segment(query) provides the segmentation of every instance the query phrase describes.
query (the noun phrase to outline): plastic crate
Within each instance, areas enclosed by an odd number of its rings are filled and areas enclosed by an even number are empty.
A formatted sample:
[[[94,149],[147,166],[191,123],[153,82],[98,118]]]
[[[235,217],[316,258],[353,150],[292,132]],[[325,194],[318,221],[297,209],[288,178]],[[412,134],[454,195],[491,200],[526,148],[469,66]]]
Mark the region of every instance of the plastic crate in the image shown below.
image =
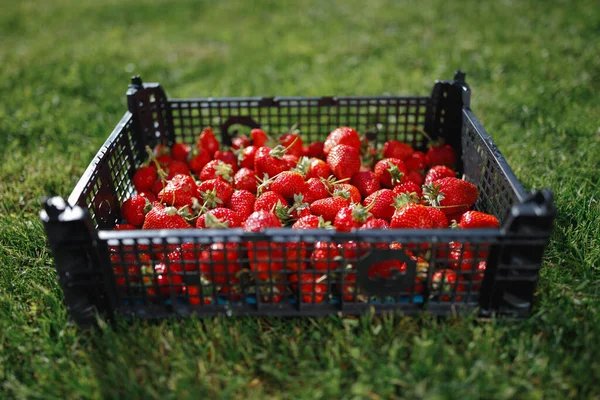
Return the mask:
[[[470,90],[459,71],[451,81],[436,81],[431,96],[224,98],[168,99],[158,83],[145,84],[135,76],[127,92],[129,108],[87,169],[67,201],[58,197],[48,199],[41,214],[69,313],[80,326],[94,324],[97,311],[112,318],[116,315],[146,318],[217,314],[295,316],[395,311],[412,314],[426,310],[438,315],[476,311],[481,317],[493,314],[525,317],[530,311],[544,249],[549,239],[555,214],[551,192],[546,190],[527,194],[488,134],[470,109]],[[131,180],[135,170],[146,159],[145,146],[182,141],[193,145],[203,127],[211,125],[228,145],[237,130],[258,127],[275,134],[286,131],[292,124],[298,124],[305,142],[324,139],[336,127],[346,125],[367,133],[377,143],[393,138],[409,143],[417,149],[426,149],[426,140],[420,130],[453,146],[461,157],[457,170],[480,189],[480,197],[474,208],[496,215],[501,221],[501,229],[453,230],[377,230],[340,233],[324,230],[271,229],[260,233],[247,233],[240,229],[210,230],[111,231],[121,221],[120,205],[135,192]],[[191,258],[180,268],[166,259],[163,276],[171,284],[158,287],[155,271],[156,260],[185,244]],[[461,242],[459,285],[437,280],[434,272],[457,265],[449,256],[448,242]],[[359,250],[345,246],[340,252],[333,247],[321,247],[321,263],[310,262],[312,252],[317,241],[340,244],[353,241]],[[405,262],[405,267],[388,269],[385,276],[369,273],[386,261],[394,266]],[[307,266],[308,279],[295,270],[302,265]],[[222,256],[233,261],[224,269],[218,258]],[[400,242],[405,250],[392,250],[389,243]],[[213,243],[227,243],[222,250],[208,247]],[[477,268],[482,260],[488,265],[482,275]],[[246,250],[263,246],[263,252]],[[417,264],[415,253],[424,257]],[[149,252],[153,262],[144,258]],[[307,283],[293,285],[300,279]]]

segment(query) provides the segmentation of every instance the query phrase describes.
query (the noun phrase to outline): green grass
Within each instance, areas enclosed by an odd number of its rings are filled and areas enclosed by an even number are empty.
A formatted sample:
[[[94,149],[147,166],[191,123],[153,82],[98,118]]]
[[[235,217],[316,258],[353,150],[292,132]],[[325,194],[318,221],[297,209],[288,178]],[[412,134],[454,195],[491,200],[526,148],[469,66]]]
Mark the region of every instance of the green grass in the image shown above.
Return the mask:
[[[600,278],[600,9],[595,1],[406,2],[377,0],[363,1],[244,2],[184,1],[175,5],[167,1],[0,1],[0,212],[0,398],[343,398],[566,398],[600,398]],[[532,317],[521,322],[396,317],[351,319],[330,318],[297,320],[226,318],[129,324],[93,332],[77,330],[68,320],[38,214],[41,195],[68,195],[87,165],[126,108],[124,90],[133,71],[150,81],[160,81],[171,96],[428,94],[434,79],[451,77],[457,68],[465,70],[473,92],[472,106],[527,189],[549,187],[555,191],[558,211],[554,234],[545,256]]]

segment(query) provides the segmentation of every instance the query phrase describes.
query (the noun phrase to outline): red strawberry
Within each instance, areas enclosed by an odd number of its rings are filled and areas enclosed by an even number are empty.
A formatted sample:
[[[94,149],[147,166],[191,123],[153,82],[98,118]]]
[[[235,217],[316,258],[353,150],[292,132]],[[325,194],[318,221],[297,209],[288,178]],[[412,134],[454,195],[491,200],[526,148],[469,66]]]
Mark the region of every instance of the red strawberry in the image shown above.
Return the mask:
[[[413,203],[410,203],[396,210],[393,216],[390,224],[390,228],[395,229],[401,228],[420,229],[433,228],[433,222],[426,207],[422,205]]]
[[[227,203],[227,207],[234,211],[238,213],[244,221],[254,210],[255,196],[247,190],[236,190],[231,196]]]
[[[257,183],[256,176],[253,170],[244,167],[239,170],[235,175],[233,180],[233,184],[236,189],[241,190],[245,190],[255,194],[257,190]]]
[[[151,192],[157,196],[167,185],[167,181],[165,180],[157,179],[151,188]]]
[[[267,191],[269,192],[265,192],[257,198],[254,204],[254,211],[270,211],[274,210],[274,207],[279,203],[285,206],[288,204],[286,199],[279,194],[271,191]]]
[[[410,181],[403,183],[394,187],[393,191],[395,195],[404,194],[409,194],[414,193],[418,196],[416,197],[421,197],[422,195],[422,190],[420,186],[411,181]]]
[[[181,247],[168,254],[167,258],[170,264],[171,271],[182,271],[184,270],[190,272],[197,271],[197,259],[200,253],[195,253],[196,246],[191,243],[184,243]]]
[[[190,171],[188,166],[186,162],[182,161],[173,161],[168,165],[166,169],[168,174],[167,179],[169,180],[176,176],[177,175],[189,175]]]
[[[188,158],[188,156],[191,150],[190,146],[184,143],[176,143],[172,146],[171,153],[174,160],[186,162]]]
[[[130,224],[139,227],[143,225],[145,217],[146,207],[151,207],[151,204],[146,198],[139,195],[134,195],[129,199],[124,202],[121,208],[121,214],[124,219]]]
[[[284,171],[275,177],[271,185],[270,186],[270,190],[279,194],[283,197],[287,199],[293,199],[294,195],[302,193],[304,189],[305,185],[304,179],[300,173],[296,172],[288,171]]]
[[[275,284],[276,285],[267,284],[259,287],[260,300],[265,303],[279,303],[283,298],[285,294],[285,290],[283,286]],[[249,293],[256,293],[254,288],[250,288]],[[254,289],[254,291],[251,290]]]
[[[150,190],[158,178],[156,166],[152,165],[150,166],[140,167],[135,173],[132,179],[133,184],[137,192],[146,192]]]
[[[344,199],[340,197],[330,197],[314,201],[310,206],[310,209],[313,214],[318,216],[322,216],[325,221],[333,222],[338,211],[340,209],[349,205],[349,201]]]
[[[167,296],[171,294],[171,292],[178,294],[185,292],[186,288],[183,282],[183,278],[181,274],[181,270],[176,270],[172,265],[168,266],[162,262],[154,266],[154,268],[150,267],[143,267],[142,269],[144,276],[144,284],[150,288],[156,284],[159,286],[160,292],[163,296]],[[153,290],[148,294],[156,294]],[[154,273],[148,272],[154,270]]]
[[[263,210],[259,210],[261,211],[256,211],[247,218],[244,229],[248,232],[258,232],[264,229],[269,228],[280,228],[282,227],[281,223],[275,214]]]
[[[315,229],[320,228],[329,229],[333,228],[330,223],[325,221],[322,217],[314,215],[309,215],[301,218],[292,225],[292,229]]]
[[[248,257],[251,270],[257,273],[256,278],[261,281],[274,281],[278,280],[278,274],[283,270],[284,264],[284,257],[281,243],[271,243],[262,241],[260,242],[248,242]],[[274,224],[274,220],[268,223]]]
[[[212,127],[206,127],[201,133],[198,140],[196,147],[205,149],[213,158],[215,152],[219,150],[220,145],[214,134]]]
[[[302,193],[304,201],[309,204],[312,204],[314,201],[326,198],[330,196],[326,185],[320,179],[316,178],[311,178],[306,181],[304,189]]]
[[[238,279],[236,275],[241,269],[240,254],[239,244],[235,243],[212,243],[209,248],[201,252],[199,258],[199,267],[203,277],[217,285],[224,285],[230,283],[237,283]]]
[[[133,230],[137,229],[136,227],[130,224],[116,224],[113,230],[117,231],[126,230]]]
[[[313,158],[310,162],[308,172],[306,176],[307,179],[312,178],[323,178],[327,179],[332,173],[331,169],[326,162],[322,160],[317,158]]]
[[[150,191],[148,192],[139,192],[138,195],[143,197],[147,199],[150,203],[157,201],[157,197]]]
[[[185,229],[191,227],[183,217],[177,213],[177,209],[173,207],[164,207],[158,203],[154,203],[152,208],[146,215],[142,229]]]
[[[473,269],[474,253],[468,250],[457,249],[453,249],[448,255],[448,265],[451,269],[455,270],[459,270],[469,272]]]
[[[238,167],[238,157],[231,151],[217,151],[214,155],[214,159],[222,161],[227,164],[231,165],[234,171],[237,171]]]
[[[397,274],[404,274],[407,268],[406,263],[402,262],[398,260],[386,260],[374,264],[369,267],[368,272],[368,277],[373,280],[378,279],[389,279],[393,277]]]
[[[283,158],[285,154],[285,148],[278,146],[273,149],[263,146],[256,151],[254,162],[254,169],[257,176],[262,177],[265,175],[272,177],[282,172],[290,169],[290,160]]]
[[[331,272],[336,271],[340,264],[341,255],[339,250],[334,243],[324,242],[316,242],[314,245],[314,249],[310,256],[312,268],[319,271]]]
[[[354,204],[356,205],[341,208],[337,213],[334,220],[334,226],[337,231],[342,232],[349,232],[353,229],[360,228],[368,219],[374,217],[369,211],[373,205],[366,207],[359,204]]]
[[[446,216],[441,210],[436,208],[428,207],[427,209],[431,218],[433,222],[433,228],[447,228],[449,224]]]
[[[152,152],[154,156],[159,157],[165,155],[170,155],[171,153],[171,149],[166,145],[161,143],[161,144],[156,145],[153,151]]]
[[[322,142],[314,142],[303,148],[303,155],[307,157],[312,157],[324,160],[326,157],[324,151],[324,143]]]
[[[440,145],[436,146],[430,147],[426,154],[427,158],[427,163],[429,166],[444,165],[453,168],[456,162],[456,152],[451,146],[447,145]]]
[[[427,159],[425,153],[419,151],[415,151],[417,152],[412,153],[408,158],[403,160],[408,171],[420,171],[424,170],[427,166]]]
[[[352,241],[347,242],[341,243],[337,246],[340,251],[341,256],[348,262],[357,262],[359,256],[366,252],[362,250],[356,242]]]
[[[338,290],[343,293],[343,301],[348,302],[355,302],[353,301],[362,302],[368,302],[368,296],[357,289],[356,282],[356,272],[349,272],[344,275],[343,281],[343,291],[338,282]]]
[[[299,157],[303,156],[303,142],[299,135],[290,133],[284,135],[279,138],[279,142],[283,147],[288,148],[288,153],[294,155],[299,158]]]
[[[187,288],[187,292],[189,299],[189,304],[194,305],[200,305],[202,302],[202,297],[200,296],[201,290],[200,292],[200,287],[195,285],[188,285]],[[212,302],[212,296],[210,296],[204,295],[203,300],[203,304],[211,304]]]
[[[382,189],[375,192],[370,195],[362,202],[365,207],[370,207],[370,211],[373,217],[383,219],[387,221],[390,221],[396,209],[394,206],[394,199],[395,195],[393,191],[388,189]]]
[[[234,191],[233,187],[229,184],[220,179],[213,179],[202,182],[198,187],[198,193],[207,208],[216,208],[227,203]]]
[[[325,275],[316,276],[309,273],[302,273],[300,274],[292,274],[289,278],[289,282],[291,283],[291,287],[293,291],[300,294],[300,301],[307,303],[319,303],[323,302],[327,293],[327,284],[321,283],[326,279]]]
[[[267,141],[269,140],[268,136],[263,130],[259,129],[252,129],[251,134],[252,141],[253,145],[259,148],[266,145]]]
[[[330,150],[327,157],[327,163],[335,176],[339,179],[351,178],[354,175],[359,172],[361,164],[359,152],[358,150],[348,145],[340,144]]]
[[[180,208],[180,207],[194,204],[192,199],[198,197],[197,185],[191,176],[179,174],[174,177],[168,182],[166,187],[159,192],[158,198],[162,203]]]
[[[251,139],[244,135],[240,135],[232,139],[232,145],[231,147],[235,150],[246,148],[250,146],[252,144]]]
[[[387,158],[379,161],[375,166],[374,171],[380,181],[382,187],[388,188],[392,188],[396,185],[406,181],[407,170],[403,162],[399,159]]]
[[[241,167],[250,169],[254,170],[254,161],[256,152],[259,148],[253,145],[251,146],[245,147],[238,157],[238,161]]]
[[[328,156],[332,149],[338,145],[346,145],[351,147],[355,149],[357,154],[358,154],[361,148],[361,141],[358,133],[353,129],[349,127],[339,127],[330,133],[327,138],[324,144],[324,153]]]
[[[390,140],[385,143],[383,149],[383,158],[394,158],[399,159],[404,161],[410,157],[414,153],[414,149],[409,145],[405,143],[394,140]]]
[[[365,172],[360,172],[352,177],[351,184],[355,186],[359,190],[361,197],[365,198],[380,189],[380,183],[379,179],[375,173],[371,171],[367,171]]]
[[[466,181],[451,177],[447,177],[439,180],[434,183],[428,185],[424,185],[423,195],[428,201],[431,206],[437,207],[442,206],[441,210],[447,215],[459,213],[463,213],[471,208],[475,203],[478,197],[478,190],[474,185]]]
[[[305,269],[305,265],[304,261],[306,258],[306,246],[302,243],[294,243],[290,242],[285,244],[283,251],[285,260],[285,267],[290,271],[297,271]]]
[[[449,301],[454,290],[458,293],[465,291],[465,286],[460,284],[457,286],[458,279],[456,273],[449,269],[444,269],[436,271],[433,275],[431,285],[434,292],[446,293],[441,295],[441,301]],[[462,296],[457,294],[454,300],[458,301],[462,300]]]
[[[359,230],[374,229],[381,229],[385,230],[389,229],[389,225],[387,221],[383,219],[375,218],[373,218],[368,220],[365,224],[360,227]]]
[[[480,261],[477,266],[477,273],[472,277],[473,283],[473,290],[477,291],[478,290],[479,290],[481,286],[481,282],[483,281],[486,268],[486,262],[484,261]]]
[[[160,166],[160,167],[164,168],[167,167],[174,161],[172,157],[168,154],[164,154],[156,157],[156,160]]]
[[[295,194],[294,197],[294,201],[289,209],[289,217],[294,220],[297,220],[305,216],[312,215],[310,211],[310,204],[306,203],[302,194]]]
[[[119,253],[111,253],[110,258],[116,278],[117,286],[125,286],[129,283],[135,283],[141,281],[140,267],[151,263],[150,257],[146,253],[141,253],[137,255],[133,253],[125,253],[124,258],[125,262]]]
[[[334,184],[334,190],[333,197],[341,197],[345,199],[350,201],[351,204],[359,204],[361,201],[361,196],[359,191],[354,185],[344,183]]]
[[[422,173],[418,171],[412,170],[413,171],[408,171],[407,177],[407,181],[410,181],[420,186],[424,183],[424,178]]]
[[[199,216],[196,222],[196,228],[232,228],[241,227],[243,219],[237,212],[227,208],[215,208]]]
[[[459,223],[459,227],[464,229],[477,228],[499,228],[499,221],[495,216],[481,212],[477,211],[466,211],[462,216]]]
[[[233,182],[233,177],[236,171],[231,165],[224,162],[220,160],[212,160],[203,167],[199,177],[201,181],[206,181],[212,179],[218,178],[223,180],[227,182]]]
[[[211,161],[211,155],[204,149],[194,148],[190,154],[190,157],[188,162],[188,166],[196,175],[200,175],[201,172],[205,165]]]
[[[437,181],[443,178],[448,177],[456,177],[456,172],[446,166],[442,165],[438,165],[431,168],[427,173],[425,179],[425,184],[429,184]]]

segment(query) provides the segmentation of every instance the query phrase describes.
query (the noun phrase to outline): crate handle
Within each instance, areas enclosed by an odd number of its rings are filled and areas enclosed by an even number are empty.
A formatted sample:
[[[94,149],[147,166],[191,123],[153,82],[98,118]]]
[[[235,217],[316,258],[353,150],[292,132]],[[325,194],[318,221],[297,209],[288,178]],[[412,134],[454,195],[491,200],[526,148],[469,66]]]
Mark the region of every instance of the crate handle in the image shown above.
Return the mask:
[[[231,146],[232,144],[232,140],[235,136],[235,132],[230,133],[229,131],[232,126],[237,125],[241,125],[246,126],[253,129],[260,128],[260,125],[250,117],[246,116],[232,116],[227,119],[221,126],[222,143],[226,145]]]
[[[402,250],[380,249],[374,249],[371,254],[360,260],[357,267],[357,283],[368,295],[381,296],[396,295],[415,283],[416,271],[416,261],[412,259]],[[384,279],[380,278],[372,280],[369,276],[369,269],[376,264],[393,260],[398,260],[406,264],[406,268],[403,272],[395,270],[391,278]]]

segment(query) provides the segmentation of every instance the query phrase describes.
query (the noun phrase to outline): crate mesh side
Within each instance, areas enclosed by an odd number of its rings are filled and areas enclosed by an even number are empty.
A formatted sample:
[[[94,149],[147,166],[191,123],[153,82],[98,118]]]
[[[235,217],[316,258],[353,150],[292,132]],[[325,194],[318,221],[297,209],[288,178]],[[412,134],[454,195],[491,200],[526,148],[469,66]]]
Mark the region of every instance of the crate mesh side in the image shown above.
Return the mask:
[[[323,141],[330,132],[340,126],[350,126],[362,133],[377,133],[376,140],[381,143],[388,139],[395,139],[406,142],[418,148],[423,148],[426,139],[414,128],[423,129],[428,97],[374,98],[336,98],[334,106],[329,104],[323,99],[279,99],[266,106],[264,100],[256,99],[217,99],[190,101],[176,100],[169,102],[171,109],[176,140],[192,144],[196,142],[203,127],[212,126],[216,134],[221,135],[221,127],[229,118],[242,116],[249,117],[261,126],[266,132],[275,136],[288,132],[293,125],[298,125],[305,143],[319,140]],[[249,130],[241,128],[238,132],[247,134]]]

